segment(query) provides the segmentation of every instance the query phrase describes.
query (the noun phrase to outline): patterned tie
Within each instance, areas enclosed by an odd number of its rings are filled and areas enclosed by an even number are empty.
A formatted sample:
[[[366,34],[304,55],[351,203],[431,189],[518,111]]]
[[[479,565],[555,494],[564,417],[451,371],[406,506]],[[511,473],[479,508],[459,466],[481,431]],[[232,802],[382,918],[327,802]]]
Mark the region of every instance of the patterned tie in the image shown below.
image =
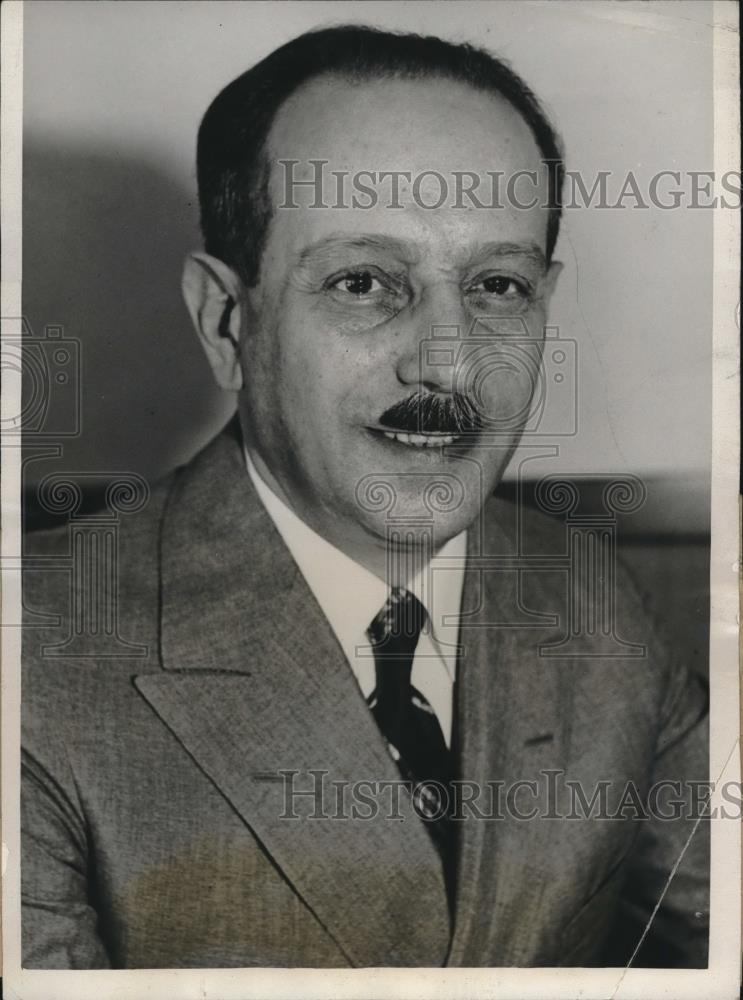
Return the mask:
[[[376,686],[368,700],[369,706],[397,764],[403,779],[411,783],[416,812],[424,821],[441,856],[451,900],[452,850],[452,827],[447,814],[451,804],[450,783],[453,778],[451,756],[437,718],[429,703],[411,684],[411,674],[415,650],[427,613],[414,595],[403,588],[393,586],[388,600],[366,631],[374,650],[376,673]]]

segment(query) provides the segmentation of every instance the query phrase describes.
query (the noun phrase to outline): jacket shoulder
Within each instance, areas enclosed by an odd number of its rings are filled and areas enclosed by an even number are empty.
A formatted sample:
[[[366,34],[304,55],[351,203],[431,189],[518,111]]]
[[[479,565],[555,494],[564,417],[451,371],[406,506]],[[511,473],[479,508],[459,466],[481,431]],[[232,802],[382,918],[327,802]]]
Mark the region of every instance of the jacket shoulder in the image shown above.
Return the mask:
[[[576,641],[565,642],[558,657],[564,664],[573,659],[567,654],[574,649],[581,671],[595,670],[597,676],[626,676],[628,688],[653,690],[655,698],[685,683],[689,672],[656,613],[652,612],[649,598],[623,560],[620,535],[609,525],[598,525],[592,518],[569,523],[566,519],[496,496],[485,505],[481,536],[482,555],[493,558],[493,566],[498,569],[500,556],[508,558],[499,565],[513,567],[509,572],[518,577],[517,592],[523,607],[554,616],[557,623],[553,633],[545,626],[543,643],[558,643],[570,633],[576,634]]]
[[[53,660],[58,669],[81,658],[89,664],[99,659],[113,666],[121,664],[142,642],[149,643],[155,631],[146,624],[158,608],[158,552],[162,517],[178,473],[172,473],[154,485],[140,508],[127,514],[94,513],[73,518],[60,527],[28,533],[24,538],[23,567],[23,662],[26,673],[38,663],[46,669]]]

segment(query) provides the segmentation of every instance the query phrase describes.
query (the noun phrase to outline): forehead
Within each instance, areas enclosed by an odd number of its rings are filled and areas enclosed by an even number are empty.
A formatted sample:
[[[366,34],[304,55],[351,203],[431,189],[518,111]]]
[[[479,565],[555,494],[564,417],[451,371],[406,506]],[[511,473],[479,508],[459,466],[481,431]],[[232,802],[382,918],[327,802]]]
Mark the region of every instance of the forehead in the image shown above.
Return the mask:
[[[280,108],[269,134],[268,149],[274,156],[330,158],[334,169],[410,169],[420,171],[445,167],[453,170],[536,169],[540,160],[539,149],[528,125],[508,101],[496,94],[479,91],[466,84],[444,78],[352,80],[335,75],[323,75],[300,88]]]
[[[525,240],[544,244],[548,214],[545,208],[525,209],[511,202],[517,200],[524,204],[536,197],[543,206],[547,199],[547,173],[541,161],[541,153],[528,125],[508,101],[496,94],[483,92],[460,82],[437,78],[354,81],[334,75],[324,75],[303,86],[282,105],[270,131],[266,149],[271,171],[271,198],[275,207],[286,203],[288,169],[281,161],[298,161],[291,174],[296,180],[319,176],[308,161],[328,161],[322,166],[323,203],[327,208],[308,208],[316,190],[308,186],[295,188],[299,209],[275,211],[273,227],[300,248],[303,240],[322,238],[326,233],[375,231],[406,237],[427,250],[427,244],[442,239],[458,243],[494,239]],[[382,172],[403,172],[412,178],[398,178],[401,208],[390,208],[392,179],[379,177]],[[379,200],[370,208],[366,197],[351,203],[355,183],[374,187]],[[508,180],[526,171],[537,173],[537,183],[524,177],[515,188],[516,200],[508,197]],[[461,196],[457,208],[456,184],[475,189],[476,202],[495,207],[474,208],[471,199]],[[425,207],[435,205],[445,189],[448,197],[439,208]],[[337,208],[341,183],[345,208]]]

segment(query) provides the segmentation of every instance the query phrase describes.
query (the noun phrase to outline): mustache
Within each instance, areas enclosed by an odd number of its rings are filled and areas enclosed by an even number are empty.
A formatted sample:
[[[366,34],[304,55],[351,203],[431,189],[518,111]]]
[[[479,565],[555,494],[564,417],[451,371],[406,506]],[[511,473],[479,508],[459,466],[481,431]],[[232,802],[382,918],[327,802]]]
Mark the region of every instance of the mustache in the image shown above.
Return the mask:
[[[380,418],[380,424],[393,430],[411,433],[438,433],[451,435],[479,432],[483,427],[483,421],[477,408],[467,395],[456,392],[445,396],[432,393],[418,392],[387,409]]]

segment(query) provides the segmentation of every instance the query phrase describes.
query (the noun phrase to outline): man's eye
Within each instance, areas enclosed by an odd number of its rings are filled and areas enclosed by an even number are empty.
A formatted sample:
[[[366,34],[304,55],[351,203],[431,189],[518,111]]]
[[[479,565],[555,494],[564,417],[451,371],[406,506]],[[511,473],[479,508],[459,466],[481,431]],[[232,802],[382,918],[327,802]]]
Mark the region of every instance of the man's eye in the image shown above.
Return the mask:
[[[365,296],[383,289],[381,282],[368,271],[353,271],[345,274],[333,282],[330,287],[353,296]]]
[[[518,297],[525,298],[528,294],[528,288],[522,283],[511,278],[502,276],[493,276],[483,279],[479,284],[486,293],[495,295],[499,297]]]

